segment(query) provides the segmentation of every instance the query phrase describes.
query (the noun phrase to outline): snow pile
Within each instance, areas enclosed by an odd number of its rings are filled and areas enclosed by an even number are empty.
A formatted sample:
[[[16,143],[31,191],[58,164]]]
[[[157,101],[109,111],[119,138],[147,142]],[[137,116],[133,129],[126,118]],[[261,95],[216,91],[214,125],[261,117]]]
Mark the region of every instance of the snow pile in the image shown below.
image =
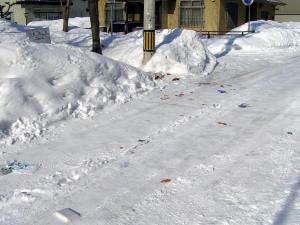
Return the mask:
[[[21,30],[22,27],[18,27],[9,23],[1,21],[2,30],[10,31],[12,32],[0,33],[0,143],[13,143],[17,141],[27,141],[42,134],[45,129],[55,122],[71,117],[88,117],[93,115],[96,110],[101,109],[108,104],[125,102],[136,95],[151,89],[155,86],[151,74],[146,73],[127,65],[112,60],[94,53],[89,52],[82,49],[67,45],[36,44],[28,42],[24,32],[14,32],[14,30]]]
[[[70,29],[78,28],[87,29],[91,28],[90,22],[90,18],[88,17],[77,17],[73,18],[70,18],[68,22],[69,26],[69,30]],[[62,30],[63,22],[62,18],[58,20],[56,20],[34,21],[29,23],[28,26],[46,26],[54,30]]]
[[[176,29],[174,30],[162,30],[156,32],[156,45],[157,51],[151,61],[146,64],[148,65],[142,65],[143,51],[143,32],[139,31],[133,32],[126,35],[120,34],[115,34],[111,36],[106,33],[101,32],[100,36],[103,47],[103,54],[108,57],[131,65],[149,72],[160,73],[167,73],[179,75],[207,75],[213,70],[216,64],[216,59],[207,49],[202,42],[200,34],[194,31]],[[69,26],[70,30],[68,33],[62,32],[62,20],[42,21],[31,22],[29,26],[46,26],[50,28],[53,43],[65,44],[83,48],[89,49],[91,45],[91,31],[87,29],[82,29],[90,26],[89,18],[69,18]]]
[[[150,61],[144,66],[142,65],[143,51],[143,31],[137,31],[126,35],[122,35],[115,37],[105,39],[103,43],[105,47],[104,54],[116,60],[121,61],[144,70],[159,73],[167,73],[179,75],[207,75],[213,70],[216,63],[216,59],[206,48],[201,41],[201,37],[197,32],[188,30],[174,29],[176,30],[162,30],[156,32],[156,52]]]
[[[281,23],[273,21],[260,21],[255,21],[251,22],[251,30],[256,32],[242,37],[233,36],[224,38],[217,39],[210,42],[208,49],[215,54],[220,54],[227,51],[244,49],[245,50],[257,50],[269,48],[283,48],[300,47],[300,23],[295,22],[291,22]],[[248,23],[243,25],[232,30],[234,31],[248,31]]]
[[[18,25],[14,23],[12,23],[6,20],[0,18],[0,31],[1,33],[12,32],[18,32],[23,31],[27,28],[24,26]]]

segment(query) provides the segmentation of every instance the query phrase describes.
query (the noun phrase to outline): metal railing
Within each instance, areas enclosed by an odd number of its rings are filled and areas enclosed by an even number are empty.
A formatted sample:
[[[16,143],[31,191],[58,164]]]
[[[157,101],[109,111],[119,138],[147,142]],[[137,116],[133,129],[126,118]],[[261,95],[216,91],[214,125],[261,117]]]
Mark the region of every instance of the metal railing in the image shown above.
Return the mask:
[[[254,33],[256,31],[200,31],[201,34],[205,36],[207,36],[207,38],[211,38],[213,36],[243,36],[250,33]]]

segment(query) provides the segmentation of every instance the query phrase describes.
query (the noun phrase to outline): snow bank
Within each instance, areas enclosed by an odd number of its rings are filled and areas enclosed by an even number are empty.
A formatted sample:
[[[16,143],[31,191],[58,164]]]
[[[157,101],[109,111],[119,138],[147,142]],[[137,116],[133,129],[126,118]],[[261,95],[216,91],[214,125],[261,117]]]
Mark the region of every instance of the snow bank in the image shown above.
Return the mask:
[[[162,30],[156,32],[156,52],[150,61],[144,66],[142,65],[143,51],[143,35],[142,31],[138,31],[125,35],[121,35],[111,38],[109,37],[102,42],[105,46],[104,53],[107,56],[119,61],[121,61],[144,70],[159,73],[167,73],[179,75],[186,75],[190,74],[197,75],[207,75],[212,71],[216,63],[216,59],[206,48],[203,44],[200,35],[194,31],[177,29],[173,30]]]
[[[80,28],[85,29],[87,29],[91,28],[90,22],[90,18],[88,17],[76,17],[74,18],[69,18],[69,22],[68,20],[69,25],[69,29]],[[61,19],[57,20],[34,21],[29,23],[28,26],[47,26],[51,29],[57,30],[61,30],[63,25],[63,20]]]
[[[162,30],[156,32],[156,45],[157,51],[151,60],[146,66],[142,65],[143,51],[143,35],[142,31],[132,32],[127,35],[117,34],[111,36],[101,31],[101,40],[104,47],[103,51],[104,55],[116,60],[129,64],[149,72],[160,73],[167,73],[179,75],[185,75],[189,74],[200,75],[207,75],[212,71],[216,63],[214,56],[209,52],[203,44],[200,35],[193,31],[176,29],[174,30]],[[52,39],[55,43],[66,44],[84,48],[90,48],[91,44],[91,35],[90,30],[82,29],[90,26],[89,18],[69,18],[70,31],[67,33],[61,32],[62,26],[62,20],[30,22],[29,26],[47,26],[50,28]]]
[[[295,22],[291,22],[281,23],[273,21],[260,21],[255,21],[251,22],[251,30],[255,31],[255,33],[247,35],[243,37],[238,37],[234,36],[223,38],[215,39],[209,42],[208,48],[211,52],[215,54],[220,55],[225,52],[228,52],[234,50],[263,50],[273,48],[285,48],[300,47],[300,23]],[[234,31],[244,31],[248,30],[248,23],[243,25],[232,30]]]
[[[1,20],[1,30],[6,32],[0,32],[0,143],[13,143],[17,141],[28,141],[42,134],[47,127],[55,122],[71,117],[88,117],[93,115],[96,110],[101,109],[108,104],[124,102],[136,95],[151,89],[155,86],[154,82],[151,75],[128,65],[123,64],[83,49],[67,45],[62,45],[40,44],[30,43],[26,38],[24,32],[13,32],[22,30],[23,28]]]

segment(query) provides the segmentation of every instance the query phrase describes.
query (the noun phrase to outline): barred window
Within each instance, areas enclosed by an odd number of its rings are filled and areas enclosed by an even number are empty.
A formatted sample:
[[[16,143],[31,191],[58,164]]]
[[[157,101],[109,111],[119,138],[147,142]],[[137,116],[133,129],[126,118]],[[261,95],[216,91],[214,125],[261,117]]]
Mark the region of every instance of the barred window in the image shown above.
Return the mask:
[[[203,28],[204,24],[204,10],[205,6],[204,4],[204,0],[181,0],[180,3],[180,26],[185,27],[199,27]]]
[[[62,17],[62,12],[44,12],[36,11],[38,12],[34,12],[34,20],[54,20],[61,19]]]
[[[111,7],[113,7],[113,18],[112,18],[114,22],[118,22],[126,20],[125,19],[125,11],[124,4],[122,3],[113,3],[110,2],[106,3],[106,8],[105,13],[106,13],[105,17],[106,21],[106,24],[110,24],[111,16],[111,11],[112,11]]]

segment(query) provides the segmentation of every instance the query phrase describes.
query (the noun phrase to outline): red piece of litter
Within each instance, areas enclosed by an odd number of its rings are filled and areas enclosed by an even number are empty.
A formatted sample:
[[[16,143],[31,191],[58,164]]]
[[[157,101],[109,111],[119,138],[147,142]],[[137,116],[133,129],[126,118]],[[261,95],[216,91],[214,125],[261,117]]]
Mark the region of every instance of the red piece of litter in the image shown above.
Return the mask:
[[[159,182],[163,183],[167,183],[171,182],[171,179],[164,179]]]

